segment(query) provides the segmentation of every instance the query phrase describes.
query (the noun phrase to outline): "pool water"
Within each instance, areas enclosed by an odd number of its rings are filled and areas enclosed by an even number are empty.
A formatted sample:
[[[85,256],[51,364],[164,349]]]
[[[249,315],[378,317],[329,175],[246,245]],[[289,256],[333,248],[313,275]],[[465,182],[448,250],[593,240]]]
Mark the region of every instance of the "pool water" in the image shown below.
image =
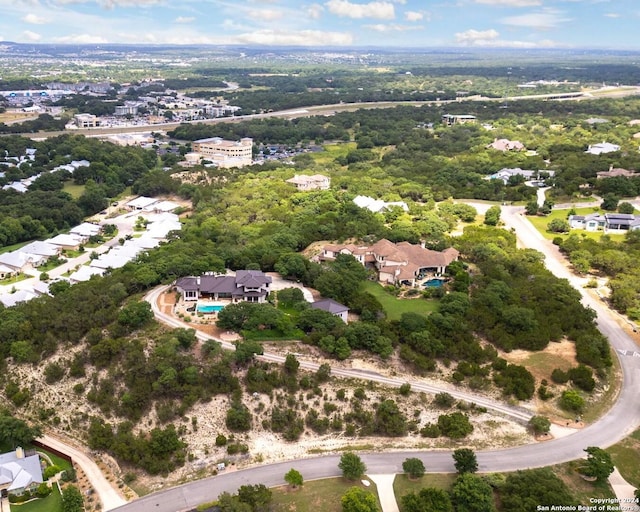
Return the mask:
[[[444,282],[444,280],[440,279],[430,279],[423,284],[424,287],[432,287],[434,288],[443,286]]]
[[[197,307],[197,311],[201,313],[215,313],[220,312],[223,308],[224,310],[224,306],[220,305],[198,305]]]

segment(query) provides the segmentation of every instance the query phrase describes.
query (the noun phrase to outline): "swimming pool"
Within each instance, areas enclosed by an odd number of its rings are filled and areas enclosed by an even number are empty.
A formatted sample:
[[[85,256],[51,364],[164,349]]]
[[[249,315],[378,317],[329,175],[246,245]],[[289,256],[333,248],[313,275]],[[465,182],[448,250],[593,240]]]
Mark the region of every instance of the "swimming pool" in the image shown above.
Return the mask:
[[[211,305],[199,304],[197,307],[197,311],[201,313],[216,313],[221,311],[225,307],[222,305]]]
[[[434,288],[438,287],[442,287],[444,283],[444,279],[430,279],[423,284],[424,287],[432,287]]]

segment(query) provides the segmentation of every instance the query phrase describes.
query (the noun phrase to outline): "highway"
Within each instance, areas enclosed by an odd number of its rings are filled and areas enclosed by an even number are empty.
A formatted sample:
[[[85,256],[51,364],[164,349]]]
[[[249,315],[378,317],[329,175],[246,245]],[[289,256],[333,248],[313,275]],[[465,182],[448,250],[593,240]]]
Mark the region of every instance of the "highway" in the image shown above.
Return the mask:
[[[634,341],[620,326],[616,314],[585,292],[579,279],[568,270],[558,249],[539,234],[523,216],[521,207],[502,207],[502,219],[506,226],[515,230],[520,246],[536,249],[544,253],[547,266],[557,277],[565,278],[581,292],[584,303],[597,313],[597,326],[608,338],[619,359],[623,374],[622,386],[616,403],[606,415],[589,426],[571,435],[542,443],[535,443],[515,448],[477,452],[479,469],[483,472],[508,471],[552,465],[583,457],[586,446],[607,447],[626,437],[640,426],[640,403],[637,399],[640,383],[640,350]],[[306,480],[340,475],[338,465],[339,455],[300,459],[276,464],[271,464],[223,474],[152,494],[118,508],[118,512],[175,512],[190,509],[201,503],[213,500],[223,491],[233,492],[241,485],[262,483],[268,486],[282,485],[284,475],[292,466],[301,472]],[[408,452],[364,453],[360,454],[370,473],[401,473],[403,461],[409,456],[422,459],[428,472],[454,472],[451,451],[406,451]],[[333,374],[396,385],[402,382],[367,372],[336,369]],[[522,422],[531,415],[527,411],[509,407],[504,410],[490,407],[515,419],[520,413]],[[153,308],[158,320],[177,327],[179,322]],[[156,288],[146,298],[154,305],[163,288]],[[466,393],[464,399],[482,404],[483,397]],[[452,391],[446,387],[428,386],[427,392]],[[318,364],[308,361],[301,361],[301,367],[313,370]],[[279,362],[284,359],[280,356],[265,354],[264,359]],[[413,389],[419,389],[420,382],[411,382]],[[228,343],[224,348],[233,348]]]

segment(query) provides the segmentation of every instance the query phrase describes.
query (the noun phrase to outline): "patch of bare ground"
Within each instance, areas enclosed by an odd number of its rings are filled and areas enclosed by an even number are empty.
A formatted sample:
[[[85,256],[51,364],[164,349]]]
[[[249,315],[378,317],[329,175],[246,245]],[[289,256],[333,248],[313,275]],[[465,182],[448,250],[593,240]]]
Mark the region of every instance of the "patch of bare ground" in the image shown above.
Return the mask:
[[[535,352],[523,350],[514,350],[508,353],[502,352],[499,355],[510,363],[520,365],[526,367],[536,379],[538,384],[543,379],[550,381],[552,371],[557,368],[565,371],[578,365],[576,358],[575,344],[567,339],[560,342],[550,342],[544,350]]]

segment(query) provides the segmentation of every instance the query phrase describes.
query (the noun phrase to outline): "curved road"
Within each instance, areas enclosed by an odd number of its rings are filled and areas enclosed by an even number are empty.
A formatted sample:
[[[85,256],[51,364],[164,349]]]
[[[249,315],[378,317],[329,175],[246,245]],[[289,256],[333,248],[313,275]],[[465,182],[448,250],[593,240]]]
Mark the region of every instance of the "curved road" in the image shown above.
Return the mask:
[[[503,207],[502,218],[507,227],[515,229],[520,246],[538,249],[545,254],[547,267],[558,277],[568,279],[582,294],[584,304],[597,312],[597,326],[609,339],[619,359],[623,373],[622,387],[617,401],[607,415],[591,425],[569,436],[542,443],[501,450],[478,452],[479,471],[510,471],[561,463],[582,457],[586,446],[607,447],[627,436],[640,425],[640,403],[637,399],[640,383],[640,350],[633,340],[619,325],[613,313],[597,300],[585,293],[578,278],[567,269],[557,248],[539,234],[524,217],[520,207]],[[334,455],[272,464],[224,474],[194,482],[147,496],[116,509],[123,512],[174,512],[192,508],[201,503],[215,499],[222,491],[234,491],[241,485],[249,483],[263,483],[268,486],[284,485],[283,474],[293,466],[308,480],[340,475],[337,466],[340,456]],[[402,462],[408,457],[417,457],[423,460],[429,472],[454,472],[451,451],[409,451],[403,452],[361,454],[370,474],[402,473]],[[333,374],[372,380],[398,385],[399,381],[368,373],[336,369]],[[174,319],[156,311],[157,319],[178,326]],[[162,288],[150,292],[147,298],[153,305]],[[317,364],[301,361],[301,367],[311,369],[317,368]],[[283,357],[264,354],[267,360],[281,362]],[[503,413],[516,418],[518,412],[508,407]],[[481,404],[481,397],[470,395],[465,399]],[[529,413],[522,411],[523,419],[530,417]]]

